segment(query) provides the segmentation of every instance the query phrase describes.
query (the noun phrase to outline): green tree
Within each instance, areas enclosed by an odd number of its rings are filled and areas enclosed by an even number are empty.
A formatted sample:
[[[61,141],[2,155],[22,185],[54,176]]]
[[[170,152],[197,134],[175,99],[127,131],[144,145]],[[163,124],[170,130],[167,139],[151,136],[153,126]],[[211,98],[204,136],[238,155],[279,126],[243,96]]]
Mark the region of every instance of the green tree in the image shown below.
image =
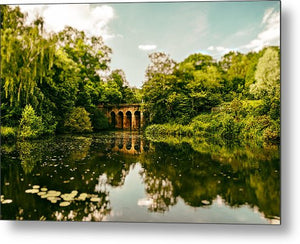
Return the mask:
[[[111,94],[110,96],[110,100],[109,98],[107,99],[113,102],[111,103],[134,103],[139,102],[139,98],[138,98],[135,90],[129,86],[129,83],[126,78],[125,73],[122,69],[117,69],[112,71],[109,77],[108,86],[112,87],[116,90],[112,91],[109,91],[115,93],[113,98]],[[106,95],[105,93],[104,96]]]
[[[251,92],[257,97],[262,97],[266,95],[270,97],[274,96],[278,97],[280,93],[280,60],[278,52],[275,48],[268,48],[265,52],[263,56],[259,59],[256,70],[255,75],[256,82],[251,87]]]
[[[200,70],[215,63],[215,62],[212,57],[208,55],[204,55],[200,53],[196,53],[198,54],[193,54],[187,57],[184,61],[179,64],[179,70],[183,70],[181,71],[186,72],[197,70]]]
[[[186,124],[190,121],[192,117],[196,115],[200,112],[210,110],[211,107],[218,105],[221,101],[222,76],[215,62],[211,56],[199,54],[195,54],[191,55],[182,62],[176,65],[166,54],[157,53],[150,56],[151,63],[148,67],[146,73],[146,80],[143,86],[143,96],[149,116],[150,123],[159,123],[174,122],[182,124]],[[175,65],[173,69],[173,64]]]
[[[173,59],[172,60],[168,54],[161,52],[157,52],[155,53],[149,54],[149,58],[151,63],[148,66],[146,70],[146,81],[149,80],[150,80],[155,77],[156,73],[157,74],[169,75],[172,74],[176,65],[176,63]]]
[[[3,123],[12,126],[16,126],[21,117],[22,110],[27,104],[31,104],[35,111],[40,112],[40,107],[47,99],[41,88],[42,84],[46,84],[51,81],[49,74],[53,64],[55,48],[55,35],[43,35],[43,20],[38,18],[30,24],[25,25],[26,17],[20,10],[19,7],[13,7],[1,5],[1,66],[1,109],[3,113]]]
[[[28,102],[32,103],[35,107],[38,102],[38,98],[40,92],[38,85],[44,81],[48,71],[52,68],[55,49],[55,41],[51,36],[47,39],[42,36],[43,28],[43,21],[40,19],[35,20],[30,26],[25,26],[24,23],[25,19],[18,8],[4,7],[3,19],[1,32],[1,71],[3,82],[3,86],[5,93],[5,98],[8,98],[11,105],[14,106],[22,106]],[[10,18],[15,16],[18,16],[18,23],[14,20],[12,20],[13,25],[10,25]]]
[[[190,91],[190,95],[192,102],[192,108],[195,112],[197,114],[202,111],[209,111],[213,107],[221,103],[221,99],[222,77],[216,66],[210,66],[193,72],[193,80],[191,80],[187,86]]]
[[[220,67],[223,69],[226,82],[224,83],[226,91],[232,94],[231,97],[232,98],[234,97],[234,93],[243,93],[245,88],[245,86],[246,76],[250,67],[250,61],[248,57],[248,55],[243,54],[239,52],[230,51],[229,53],[224,55],[219,63]]]
[[[92,130],[92,125],[90,119],[89,114],[84,108],[80,107],[75,107],[71,112],[67,118],[64,124],[68,131],[73,132],[83,133],[84,132],[91,132]]]
[[[91,112],[100,100],[104,89],[104,84],[100,76],[100,72],[108,71],[109,66],[111,49],[105,45],[101,36],[96,36],[88,37],[83,31],[79,31],[71,27],[67,27],[58,34],[58,45],[63,51],[68,59],[72,60],[75,63],[78,70],[77,76],[78,80],[78,87],[77,98],[75,104],[78,107],[84,107],[87,111]]]
[[[57,128],[59,132],[63,132],[64,122],[66,117],[76,105],[78,90],[79,92],[79,74],[80,70],[76,63],[70,58],[68,56],[62,48],[60,48],[56,51],[52,70],[50,74],[52,82],[47,83],[43,83],[41,88],[45,94],[45,98],[41,104],[42,108],[40,113],[50,113],[46,111],[50,110],[58,123]]]
[[[29,138],[36,138],[43,134],[44,132],[44,126],[41,117],[36,115],[34,110],[31,105],[26,105],[22,113],[22,117],[20,122],[19,133],[19,137],[24,138],[22,139]]]

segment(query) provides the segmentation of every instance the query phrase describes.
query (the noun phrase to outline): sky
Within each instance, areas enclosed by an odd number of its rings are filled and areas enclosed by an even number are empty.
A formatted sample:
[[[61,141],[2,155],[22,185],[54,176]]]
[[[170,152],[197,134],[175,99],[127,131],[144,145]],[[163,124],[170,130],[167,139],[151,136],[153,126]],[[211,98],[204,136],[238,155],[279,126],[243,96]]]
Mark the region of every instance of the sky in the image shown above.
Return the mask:
[[[21,10],[28,12],[28,21],[32,20],[38,15],[44,17],[46,30],[59,32],[67,25],[84,31],[89,35],[101,35],[106,45],[112,48],[111,69],[123,69],[130,86],[141,87],[145,78],[145,71],[150,62],[148,56],[151,52],[165,52],[177,62],[181,62],[190,55],[196,53],[208,54],[218,60],[225,54],[232,50],[246,53],[250,51],[258,51],[267,45],[280,45],[280,1],[255,1],[249,2],[242,1],[238,2],[191,2],[169,3],[134,3],[82,4],[21,5]]]

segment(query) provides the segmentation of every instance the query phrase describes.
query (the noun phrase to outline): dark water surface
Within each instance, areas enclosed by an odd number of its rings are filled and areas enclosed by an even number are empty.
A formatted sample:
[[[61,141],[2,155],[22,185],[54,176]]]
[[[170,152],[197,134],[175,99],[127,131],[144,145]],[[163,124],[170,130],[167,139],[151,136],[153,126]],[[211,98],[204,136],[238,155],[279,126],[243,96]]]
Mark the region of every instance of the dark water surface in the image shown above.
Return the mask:
[[[227,148],[190,139],[166,138],[154,141],[146,140],[142,134],[127,132],[111,132],[82,136],[60,136],[43,140],[20,142],[16,144],[1,144],[1,218],[12,220],[57,220],[80,221],[120,221],[221,223],[280,224],[280,164],[279,149],[273,147],[265,149],[257,148]]]

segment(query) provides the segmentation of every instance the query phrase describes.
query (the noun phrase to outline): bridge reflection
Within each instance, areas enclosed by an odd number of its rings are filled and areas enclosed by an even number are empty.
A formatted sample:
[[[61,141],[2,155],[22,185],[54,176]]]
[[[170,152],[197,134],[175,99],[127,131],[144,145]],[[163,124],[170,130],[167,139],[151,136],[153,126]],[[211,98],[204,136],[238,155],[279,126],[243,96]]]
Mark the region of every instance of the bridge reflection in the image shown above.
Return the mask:
[[[111,142],[111,147],[112,151],[119,152],[127,154],[135,155],[140,154],[145,151],[146,152],[148,151],[150,146],[148,142],[143,139],[142,136],[135,136],[137,135],[133,133],[129,133],[123,132],[125,133],[118,133],[118,136],[114,137]]]

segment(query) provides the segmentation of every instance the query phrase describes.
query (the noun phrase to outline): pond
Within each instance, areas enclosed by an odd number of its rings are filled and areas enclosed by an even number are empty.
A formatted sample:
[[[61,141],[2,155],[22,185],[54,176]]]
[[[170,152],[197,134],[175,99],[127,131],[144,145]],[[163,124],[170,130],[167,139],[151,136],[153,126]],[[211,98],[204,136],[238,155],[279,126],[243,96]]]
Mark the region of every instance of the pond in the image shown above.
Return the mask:
[[[119,131],[77,136],[64,135],[41,140],[18,142],[14,144],[1,144],[1,218],[8,220],[52,220],[75,221],[113,221],[166,222],[217,223],[280,224],[280,157],[278,148],[225,147],[189,138],[165,138],[158,140],[147,140],[144,135],[137,132],[123,132]]]

